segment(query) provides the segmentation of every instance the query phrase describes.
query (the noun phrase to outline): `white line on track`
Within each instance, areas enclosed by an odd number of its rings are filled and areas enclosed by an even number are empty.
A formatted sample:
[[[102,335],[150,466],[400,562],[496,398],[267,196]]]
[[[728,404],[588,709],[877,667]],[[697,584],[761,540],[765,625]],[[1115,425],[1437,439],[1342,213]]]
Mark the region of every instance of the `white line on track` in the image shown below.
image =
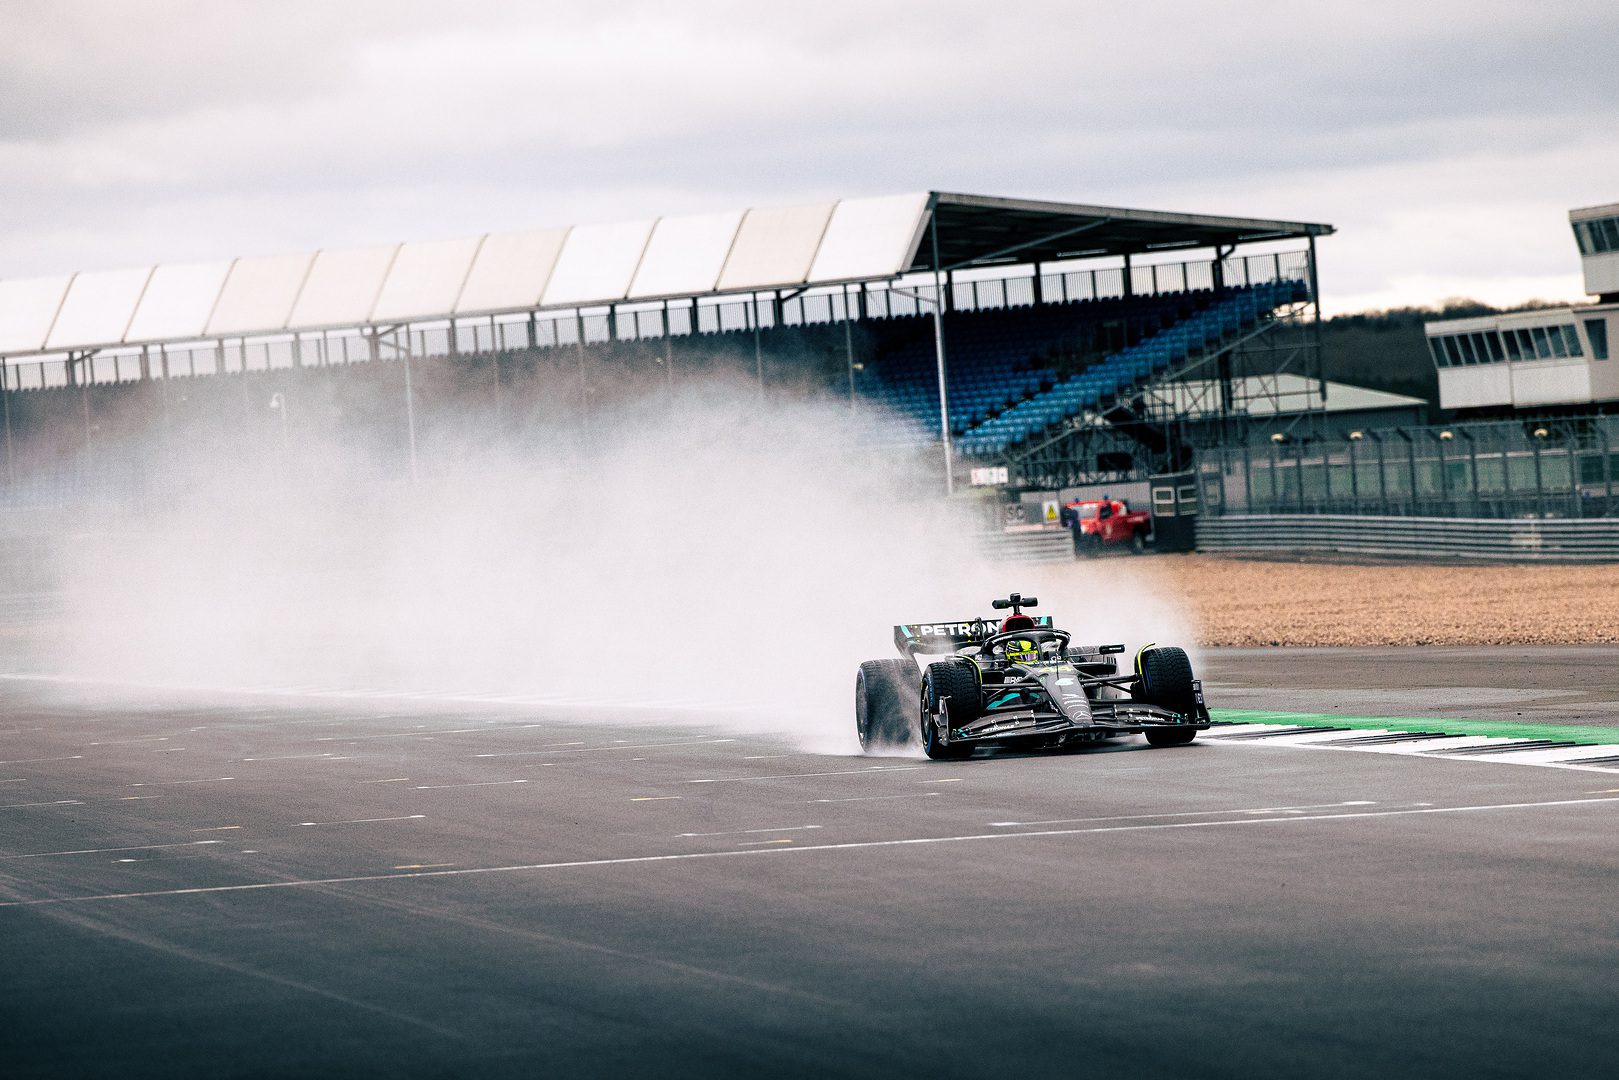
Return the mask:
[[[0,783],[16,783],[27,782],[27,778],[11,778],[0,780]]]
[[[329,752],[324,753],[288,755],[267,757],[250,757],[239,760],[243,762],[262,762],[296,760],[352,760],[351,758],[339,756]]]
[[[1260,814],[1289,812],[1293,813],[1319,809],[1335,809],[1345,807],[1376,805],[1375,802],[1358,800],[1326,804],[1258,808],[1216,809],[1148,814],[1123,815],[1030,821],[999,821],[987,823],[992,827],[1000,828],[1084,823],[1089,822],[1135,820],[1196,816],[1215,814]]]
[[[0,809],[71,805],[83,805],[82,801],[74,799],[64,799],[51,801],[10,804],[0,804]]]
[[[293,827],[322,826],[363,823],[389,822],[421,819],[427,816],[423,814],[408,815],[391,817],[382,817],[366,819],[351,819],[335,821],[315,822],[305,822],[295,823]]]
[[[873,775],[886,772],[919,770],[924,766],[872,766],[865,769],[809,773],[735,777],[687,780],[683,782],[690,784],[704,784],[783,779],[794,779],[802,777],[817,777],[847,775]]]
[[[359,783],[372,784],[403,782],[408,782],[411,778],[406,777],[404,778],[393,778],[366,780],[358,781]]]
[[[677,747],[736,742],[734,738],[715,738],[711,739],[685,740],[638,744],[586,746],[518,751],[481,753],[472,756],[479,758],[498,758],[522,756],[539,756],[553,754],[594,752],[601,751]]]
[[[789,845],[600,859],[464,868],[330,878],[281,881],[5,901],[0,901],[0,908],[86,902],[260,891],[277,889],[370,883],[409,879],[464,876],[665,863],[771,855],[868,850],[927,845],[1043,839],[1126,832],[1283,825],[1409,816],[1619,804],[1619,797],[1609,797],[1326,814],[1291,817],[1248,817],[1226,820],[1106,826],[1092,828],[960,835],[871,841],[855,841],[805,846]]]
[[[224,842],[219,840],[200,840],[186,842],[91,849],[82,849],[0,856],[0,860],[10,860],[106,853],[153,850],[191,846],[214,845]]]
[[[517,784],[526,784],[531,782],[527,779],[516,779],[512,780],[438,785],[417,785],[414,790],[431,790],[488,786],[495,786]]]
[[[938,796],[941,792],[928,792],[926,793],[916,793],[831,799],[833,798],[826,798],[810,800],[811,804],[860,802],[869,801],[879,801],[934,797]]]
[[[235,777],[228,777],[191,779],[161,782],[136,782],[129,785],[138,787],[151,786],[170,786],[203,783],[234,781]]]
[[[681,838],[690,838],[741,835],[746,835],[764,833],[778,833],[821,829],[823,826],[816,824],[774,828],[760,828],[720,832],[690,833],[675,834]]]
[[[5,765],[62,761],[67,760],[77,760],[82,759],[83,755],[76,755],[36,758],[30,759],[16,759],[5,761],[0,761],[0,765]]]

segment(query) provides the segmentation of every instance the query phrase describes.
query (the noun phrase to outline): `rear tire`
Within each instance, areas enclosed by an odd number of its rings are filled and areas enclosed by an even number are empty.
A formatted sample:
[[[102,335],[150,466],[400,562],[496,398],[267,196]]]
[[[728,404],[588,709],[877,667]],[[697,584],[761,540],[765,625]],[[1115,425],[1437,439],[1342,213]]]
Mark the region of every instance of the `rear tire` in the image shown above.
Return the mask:
[[[1130,550],[1132,554],[1144,554],[1146,550],[1146,538],[1144,533],[1140,531],[1136,531],[1132,535],[1130,542]]]
[[[884,659],[862,663],[857,674],[855,705],[857,734],[863,750],[902,747],[910,741],[910,712],[920,690],[920,674],[914,662],[908,660]]]
[[[943,723],[959,726],[977,720],[982,714],[982,692],[977,667],[969,661],[950,659],[930,665],[922,681],[918,714],[918,722],[924,753],[932,760],[957,760],[970,756],[974,748],[971,743],[948,744],[941,742],[933,716],[939,715]]]

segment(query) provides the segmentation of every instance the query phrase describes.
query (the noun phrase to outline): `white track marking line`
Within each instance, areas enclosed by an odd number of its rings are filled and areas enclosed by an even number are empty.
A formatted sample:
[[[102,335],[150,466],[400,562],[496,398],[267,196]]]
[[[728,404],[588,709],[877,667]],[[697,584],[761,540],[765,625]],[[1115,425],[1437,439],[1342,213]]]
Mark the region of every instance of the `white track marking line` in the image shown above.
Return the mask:
[[[191,831],[226,831],[239,830],[244,827],[240,825],[225,825],[227,826],[207,827],[196,828]]]
[[[0,780],[0,783],[16,783],[27,782],[28,778],[12,778],[8,779]]]
[[[735,777],[687,780],[683,782],[690,784],[705,784],[783,779],[793,779],[803,777],[817,777],[847,775],[874,775],[887,772],[919,770],[924,766],[872,766],[865,769],[797,774],[785,774],[747,777]]]
[[[842,803],[921,798],[938,796],[941,792],[929,792],[925,793],[917,793],[832,799],[826,798],[810,800],[810,804]]]
[[[64,856],[149,850],[220,844],[222,840],[199,840],[186,842],[91,849],[82,849],[0,856],[0,860],[12,860]]]
[[[406,777],[404,778],[394,778],[378,779],[357,781],[358,783],[371,784],[402,782],[408,782],[411,778]]]
[[[1180,822],[1027,832],[1003,832],[902,839],[768,847],[554,862],[297,880],[6,901],[0,901],[0,908],[100,901],[198,895],[381,882],[421,878],[450,877],[679,862],[765,855],[871,850],[901,847],[1053,838],[1128,832],[1282,825],[1408,816],[1619,804],[1619,797],[1610,797],[1376,811],[1284,817],[1247,817],[1229,820]]]
[[[71,760],[80,760],[84,756],[76,754],[67,756],[47,757],[28,759],[17,759],[6,761],[0,761],[0,765],[5,765],[31,763],[38,763]]]
[[[129,785],[134,787],[153,786],[170,786],[203,783],[234,781],[236,777],[228,777],[193,779],[162,782],[136,782]]]
[[[740,848],[759,847],[767,845],[789,845],[795,842],[789,838],[781,838],[761,841],[744,842],[738,845]]]
[[[1259,740],[1216,738],[1209,745],[1234,746],[1272,745],[1296,749],[1312,749],[1342,752],[1390,755],[1434,761],[1443,760],[1537,767],[1612,774],[1619,771],[1616,765],[1589,765],[1569,760],[1569,755],[1604,745],[1614,752],[1614,744],[1587,744],[1574,748],[1565,747],[1562,754],[1553,755],[1557,760],[1538,759],[1539,750],[1515,751],[1505,749],[1495,754],[1448,754],[1431,752],[1443,749],[1479,747],[1502,744],[1514,740],[1499,736],[1457,736],[1384,746],[1334,746],[1295,741],[1289,738],[1272,738]],[[1348,737],[1349,733],[1337,733]]]
[[[691,838],[742,835],[747,835],[763,833],[778,833],[798,831],[818,830],[824,827],[817,824],[772,828],[761,828],[716,832],[674,834],[679,838]]]
[[[1123,815],[1030,821],[999,821],[986,823],[992,827],[1017,827],[1083,823],[1088,822],[1137,820],[1195,816],[1217,814],[1258,814],[1288,812],[1300,812],[1316,809],[1335,809],[1343,807],[1377,805],[1372,801],[1357,800],[1325,804],[1256,808],[1214,809],[1146,814]]]
[[[322,826],[363,823],[388,822],[423,819],[427,815],[421,814],[408,815],[391,817],[382,817],[366,819],[351,819],[335,821],[313,822],[306,822],[294,823],[293,827]]]
[[[929,780],[918,782],[922,784],[939,784],[963,782],[963,778],[945,778],[943,779]]]
[[[297,760],[352,760],[351,758],[343,757],[330,752],[323,753],[287,755],[267,757],[251,757],[238,759],[242,762],[263,762]]]
[[[732,738],[701,739],[639,744],[589,746],[504,752],[491,752],[472,755],[477,758],[500,758],[522,756],[537,756],[553,754],[595,752],[599,751],[691,746],[737,742]]]
[[[438,785],[417,785],[414,790],[434,790],[518,784],[526,784],[530,782],[527,778],[510,780]]]
[[[70,799],[10,804],[0,804],[0,809],[71,805],[83,805],[82,800]]]
[[[630,801],[635,802],[666,801],[677,800],[684,798],[679,796],[642,796],[638,797],[631,797]]]

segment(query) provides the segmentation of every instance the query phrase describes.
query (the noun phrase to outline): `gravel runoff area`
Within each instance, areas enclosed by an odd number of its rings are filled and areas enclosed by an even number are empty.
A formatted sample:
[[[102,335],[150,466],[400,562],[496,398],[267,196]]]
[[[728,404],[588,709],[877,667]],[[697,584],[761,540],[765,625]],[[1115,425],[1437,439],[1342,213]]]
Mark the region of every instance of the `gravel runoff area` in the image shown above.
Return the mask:
[[[1619,565],[1451,565],[1318,561],[1297,559],[1168,554],[1135,560],[1131,569],[1155,592],[1187,602],[1197,624],[1199,641],[1206,646],[1557,645],[1619,643]]]

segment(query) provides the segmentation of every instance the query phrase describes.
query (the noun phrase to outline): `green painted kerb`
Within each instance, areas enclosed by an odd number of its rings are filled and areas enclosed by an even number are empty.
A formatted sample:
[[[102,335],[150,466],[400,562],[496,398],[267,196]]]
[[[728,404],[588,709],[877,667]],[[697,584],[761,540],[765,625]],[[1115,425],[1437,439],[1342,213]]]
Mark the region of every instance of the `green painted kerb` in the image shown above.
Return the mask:
[[[1376,717],[1221,708],[1214,708],[1209,711],[1213,720],[1235,723],[1276,724],[1441,733],[1459,736],[1478,736],[1547,739],[1591,745],[1619,744],[1619,726],[1552,725],[1444,718],[1410,717]]]

